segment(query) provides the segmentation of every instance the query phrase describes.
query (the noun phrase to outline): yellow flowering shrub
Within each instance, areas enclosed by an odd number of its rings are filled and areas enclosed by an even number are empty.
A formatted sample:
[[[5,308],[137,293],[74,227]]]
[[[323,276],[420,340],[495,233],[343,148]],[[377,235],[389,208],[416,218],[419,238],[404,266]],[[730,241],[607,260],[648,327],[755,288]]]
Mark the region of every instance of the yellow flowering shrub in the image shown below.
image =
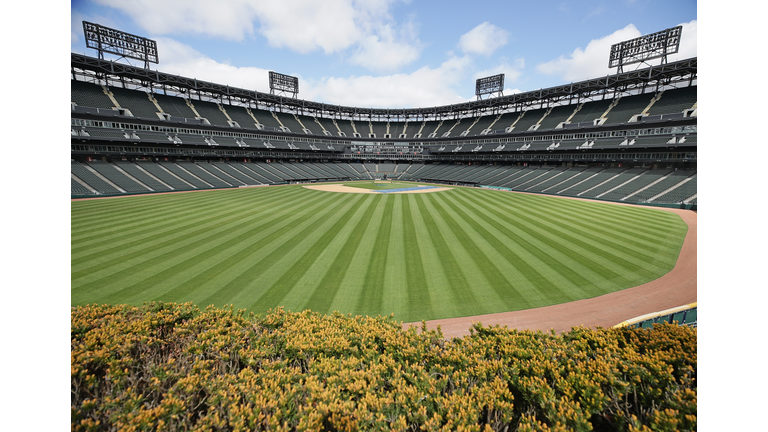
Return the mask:
[[[275,310],[262,317],[229,308],[201,310],[191,304],[148,303],[142,306],[92,305],[74,308],[71,315],[71,422],[73,431],[214,430],[302,430],[491,431],[696,430],[696,329],[663,324],[652,329],[574,329],[561,335],[475,325],[470,336],[446,340],[439,331],[404,329],[391,317],[368,317]]]

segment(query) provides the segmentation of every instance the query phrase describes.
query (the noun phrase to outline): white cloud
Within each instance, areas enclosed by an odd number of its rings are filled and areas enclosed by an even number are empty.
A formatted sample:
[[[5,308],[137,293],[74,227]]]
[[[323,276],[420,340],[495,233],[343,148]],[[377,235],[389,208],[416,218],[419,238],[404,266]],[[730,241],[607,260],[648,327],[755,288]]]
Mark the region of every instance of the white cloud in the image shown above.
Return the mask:
[[[682,23],[683,28],[682,33],[679,50],[677,54],[669,56],[669,62],[683,60],[695,57],[697,57],[697,20],[692,21],[687,23]]]
[[[288,49],[303,54],[320,51],[326,54],[344,53],[353,50],[347,56],[351,62],[375,70],[394,70],[415,61],[421,53],[421,44],[414,34],[411,23],[405,23],[399,31],[389,11],[392,4],[404,0],[289,0],[273,1],[251,0],[227,0],[224,7],[206,0],[133,0],[129,1],[95,0],[105,5],[118,9],[129,16],[152,35],[194,34],[229,40],[242,41],[249,37],[264,37],[271,47]]]
[[[467,96],[460,96],[456,88],[462,86],[470,75],[473,63],[469,56],[454,57],[448,59],[437,68],[423,67],[409,74],[394,74],[379,76],[328,77],[317,80],[303,78],[300,73],[287,72],[299,77],[301,91],[298,97],[305,100],[357,107],[396,108],[439,106],[467,101]],[[158,48],[163,54],[162,71],[191,78],[262,92],[269,92],[268,70],[251,67],[238,67],[213,60],[189,46],[169,38],[157,38]]]
[[[168,73],[215,83],[268,93],[269,87],[268,70],[252,67],[237,67],[216,61],[206,57],[202,54],[189,46],[169,38],[157,38],[158,49],[162,54],[162,71]]]
[[[186,34],[198,34],[230,40],[243,40],[245,36],[254,34],[253,20],[256,16],[255,2],[248,0],[227,0],[226,7],[204,0],[135,0],[125,1],[103,0],[94,0],[103,5],[117,9],[128,15],[142,27],[153,35]]]
[[[507,31],[487,22],[483,22],[468,32],[461,36],[458,46],[464,53],[488,56],[507,43],[509,33]]]
[[[414,23],[409,23],[402,28],[399,36],[391,25],[382,25],[376,32],[365,37],[360,41],[358,49],[350,58],[351,63],[376,71],[386,72],[399,70],[400,68],[417,60],[421,54],[422,46],[418,39]]]
[[[580,81],[616,73],[617,69],[608,67],[610,48],[613,44],[642,36],[640,32],[632,23],[628,26],[600,39],[590,41],[585,49],[577,48],[568,56],[561,56],[556,59],[536,66],[537,71],[544,74],[559,76],[563,81],[570,82]],[[669,62],[690,58],[696,56],[697,20],[684,24],[679,53],[668,57]],[[651,64],[658,64],[659,60],[650,60]]]
[[[500,64],[492,68],[476,72],[472,75],[474,80],[484,77],[500,74],[505,74],[505,84],[517,81],[520,77],[522,75],[525,63],[523,58],[516,59],[511,65],[505,61]]]
[[[468,57],[451,57],[436,68],[423,67],[409,74],[396,74],[384,76],[365,76],[342,78],[336,77],[324,78],[318,81],[311,81],[306,84],[302,98],[318,101],[324,101],[334,104],[363,107],[392,108],[424,107],[444,105],[463,102],[466,98],[459,95],[455,89],[467,76],[472,63]]]
[[[540,72],[547,75],[559,75],[564,81],[576,82],[617,72],[608,68],[608,62],[611,45],[622,41],[631,39],[641,36],[640,32],[632,23],[627,26],[601,39],[591,40],[585,49],[577,48],[567,57],[563,56],[549,62],[537,65],[536,69]]]

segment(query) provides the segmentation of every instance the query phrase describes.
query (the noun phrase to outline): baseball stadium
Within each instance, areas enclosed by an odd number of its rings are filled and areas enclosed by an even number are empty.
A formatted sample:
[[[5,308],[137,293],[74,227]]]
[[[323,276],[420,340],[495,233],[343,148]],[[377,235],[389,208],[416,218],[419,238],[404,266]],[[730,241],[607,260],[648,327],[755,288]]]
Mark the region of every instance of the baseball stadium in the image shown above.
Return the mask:
[[[157,53],[148,40],[84,21],[85,35],[99,41],[98,55],[71,54],[71,284],[73,367],[72,430],[163,430],[176,428],[202,430],[637,430],[695,430],[697,271],[697,58],[666,62],[665,55],[679,38],[679,26],[612,47],[610,62],[618,68],[612,75],[504,96],[504,75],[478,79],[475,101],[442,106],[400,109],[334,105],[298,98],[298,78],[271,72],[268,93],[151,69]],[[452,376],[461,361],[440,369],[417,355],[450,346],[490,353],[489,345],[534,346],[521,335],[533,335],[538,344],[584,342],[562,358],[564,378],[581,355],[621,357],[613,351],[632,340],[652,351],[661,339],[676,347],[675,378],[682,389],[662,409],[636,394],[633,408],[618,407],[627,387],[645,381],[639,365],[621,369],[614,377],[627,383],[585,393],[593,377],[569,388],[555,376],[552,397],[533,391],[533,382],[513,388],[490,378],[473,388],[474,378]],[[121,395],[124,414],[106,414],[108,403],[74,391],[117,367],[107,361],[85,360],[81,380],[74,365],[75,342],[107,317],[146,314],[148,346],[195,323],[196,343],[212,337],[189,367],[202,363],[273,396],[226,396],[190,381],[184,396]],[[295,373],[309,373],[325,361],[338,361],[356,334],[382,344],[379,353],[409,365],[431,364],[427,379],[445,380],[439,388],[404,380],[391,403],[358,396],[339,403],[307,396],[332,380],[271,381],[243,374],[268,370],[267,361],[245,355],[247,344],[234,329],[242,323],[287,351],[277,356]],[[451,398],[480,397],[481,387],[498,396],[492,403],[452,414]],[[144,66],[103,58],[110,50],[106,33],[115,47],[132,43]],[[165,367],[140,386],[180,386],[184,379]],[[239,347],[236,362],[215,339],[223,334]],[[182,345],[160,343],[165,361]],[[288,381],[304,396],[284,399]],[[236,412],[232,400],[244,400],[250,411]],[[355,365],[333,366],[355,378]],[[390,364],[385,382],[401,380]],[[134,347],[125,359],[151,355]],[[428,404],[430,391],[446,399]],[[422,396],[407,395],[407,381]],[[381,414],[360,415],[361,405]],[[609,333],[588,337],[589,328]],[[274,336],[290,326],[291,336]],[[122,377],[134,374],[127,362]],[[662,35],[666,52],[657,51]]]

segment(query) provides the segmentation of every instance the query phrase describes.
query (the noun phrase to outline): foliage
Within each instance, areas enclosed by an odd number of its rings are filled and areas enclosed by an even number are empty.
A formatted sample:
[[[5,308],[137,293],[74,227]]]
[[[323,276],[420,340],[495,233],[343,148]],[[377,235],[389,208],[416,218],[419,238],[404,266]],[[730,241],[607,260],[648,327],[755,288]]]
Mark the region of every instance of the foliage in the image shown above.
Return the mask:
[[[560,335],[475,325],[468,337],[446,340],[439,331],[404,329],[391,317],[368,317],[306,312],[292,313],[279,308],[262,317],[230,308],[200,310],[192,304],[146,303],[142,306],[91,305],[74,308],[71,315],[71,430],[469,430],[482,431],[695,430],[697,414],[696,355],[696,329],[662,324],[651,329],[575,329]]]

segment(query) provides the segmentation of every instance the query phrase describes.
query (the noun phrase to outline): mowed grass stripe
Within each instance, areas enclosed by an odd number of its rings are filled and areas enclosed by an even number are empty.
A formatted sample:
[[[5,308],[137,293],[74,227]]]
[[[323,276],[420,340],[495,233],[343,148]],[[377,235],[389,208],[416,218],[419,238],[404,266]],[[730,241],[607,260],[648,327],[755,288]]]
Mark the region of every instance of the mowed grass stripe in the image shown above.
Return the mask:
[[[337,258],[349,238],[353,226],[357,225],[370,209],[372,216],[381,211],[376,209],[378,201],[372,196],[366,195],[361,197],[362,203],[350,217],[344,216],[345,225],[339,231],[322,249],[317,257],[286,294],[282,301],[282,305],[293,310],[304,310],[308,308],[318,312],[331,312],[331,310],[322,311],[316,306],[310,307],[308,303],[309,294],[315,292],[319,283],[329,272],[329,268]],[[335,296],[330,298],[331,305]]]
[[[105,236],[120,234],[135,235],[145,229],[147,224],[157,225],[166,220],[178,220],[177,208],[186,208],[190,206],[199,206],[200,210],[210,209],[243,208],[243,200],[248,197],[248,190],[239,190],[224,194],[198,194],[194,197],[186,197],[193,194],[176,194],[165,196],[143,196],[105,200],[98,200],[98,202],[72,202],[72,235],[80,239],[81,244],[88,245],[91,240],[99,241]],[[76,208],[83,206],[88,203],[93,217],[87,218],[77,216]],[[262,197],[272,196],[279,197],[279,192],[263,193]],[[106,203],[102,206],[93,206],[97,204]],[[150,201],[151,206],[143,205]],[[119,205],[112,203],[116,201]]]
[[[425,289],[429,291],[430,305],[435,316],[454,316],[462,310],[463,305],[458,298],[454,298],[453,290],[451,290],[448,278],[444,271],[438,252],[431,237],[428,223],[417,201],[418,194],[407,194],[406,198],[410,206],[410,215],[413,223],[415,236],[419,245],[420,259],[426,284]]]
[[[576,244],[571,243],[553,234],[541,212],[535,212],[530,216],[516,208],[496,204],[490,210],[490,214],[495,214],[500,221],[506,217],[515,220],[514,230],[518,236],[529,244],[525,249],[545,262],[553,276],[561,280],[559,284],[566,286],[571,294],[579,298],[597,295],[600,291],[595,285],[601,283],[599,279],[614,278],[624,278],[623,272],[611,272],[604,269],[602,273],[595,269],[602,269],[603,263],[592,262],[581,255],[585,251]],[[635,266],[631,262],[626,265]],[[593,274],[597,272],[600,276]]]
[[[504,215],[517,219],[519,227],[527,227],[527,232],[543,241],[548,246],[562,253],[552,253],[551,258],[574,270],[585,279],[577,282],[582,284],[587,280],[592,280],[596,285],[603,286],[633,278],[628,272],[636,272],[639,267],[635,261],[622,258],[618,255],[626,253],[628,249],[627,245],[622,246],[617,243],[611,242],[615,247],[605,243],[598,243],[588,231],[582,231],[562,220],[551,217],[552,213],[535,211],[529,212],[518,212],[516,208],[508,207],[503,204],[496,204],[494,208],[507,211]],[[579,234],[578,236],[570,235],[569,230]],[[635,280],[640,275],[634,275]]]
[[[451,252],[459,269],[465,277],[466,283],[465,290],[469,290],[477,303],[479,313],[487,313],[506,309],[504,305],[507,300],[501,291],[508,282],[485,257],[481,249],[455,221],[450,215],[447,207],[452,205],[443,199],[453,194],[454,192],[439,194],[432,194],[426,195],[424,200],[425,206],[441,230],[443,237]]]
[[[549,197],[538,197],[534,207],[552,211],[571,222],[580,224],[584,228],[604,238],[610,238],[616,236],[630,238],[632,242],[640,247],[653,248],[656,244],[656,238],[653,233],[659,231],[679,230],[681,220],[678,216],[671,213],[649,208],[639,208],[606,203],[599,203],[565,199],[560,200]],[[600,221],[599,225],[594,221]]]
[[[233,228],[241,229],[247,225],[242,223],[241,215],[243,211],[235,210],[226,214],[227,216],[217,215],[215,210],[211,210],[211,217],[200,219],[196,217],[198,207],[189,207],[185,208],[177,208],[177,216],[187,222],[169,230],[152,226],[144,229],[149,237],[138,244],[130,241],[129,246],[122,250],[119,242],[113,246],[118,251],[112,254],[103,252],[72,260],[72,283],[79,284],[86,282],[78,280],[83,274],[92,276],[98,273],[110,273],[113,266],[120,268],[146,263],[159,254],[164,247],[166,252],[170,251],[185,250],[191,244],[204,245],[215,237],[221,235],[230,235]],[[290,204],[281,205],[283,211],[290,211]]]
[[[376,208],[369,223],[364,232],[357,250],[342,280],[336,295],[330,307],[331,311],[338,311],[342,313],[350,313],[357,314],[356,306],[364,288],[367,267],[371,256],[375,253],[374,248],[375,241],[382,218],[385,196],[380,196],[374,195],[375,199],[374,201]]]
[[[409,307],[408,302],[408,292],[407,280],[405,272],[405,257],[402,252],[404,245],[403,231],[402,208],[403,199],[402,195],[395,195],[390,198],[393,202],[392,213],[391,231],[387,251],[382,251],[378,253],[387,253],[387,264],[384,277],[384,290],[382,310],[384,314],[395,314],[395,319],[402,320],[402,311],[407,311]]]
[[[210,231],[217,229],[229,230],[233,227],[244,226],[252,219],[263,218],[273,212],[289,212],[295,204],[290,201],[283,200],[274,205],[264,206],[264,211],[257,212],[246,217],[247,211],[241,206],[223,209],[212,206],[207,206],[203,209],[199,206],[174,207],[174,221],[168,224],[152,225],[143,229],[142,236],[131,235],[122,242],[118,240],[104,240],[109,242],[108,247],[103,249],[96,248],[94,252],[77,256],[73,252],[72,267],[72,276],[74,281],[82,273],[90,273],[94,267],[105,269],[112,265],[123,263],[133,258],[145,256],[148,252],[168,245],[179,246],[194,236],[210,235]]]
[[[402,210],[401,214],[403,238],[402,243],[402,248],[399,252],[405,257],[405,267],[407,302],[408,306],[407,310],[403,311],[404,320],[409,321],[435,315],[431,305],[431,296],[424,270],[420,243],[416,233],[409,195],[399,195]]]
[[[377,205],[373,198],[379,198],[371,195],[369,199],[365,201],[366,206],[364,215],[353,226],[343,246],[330,264],[326,273],[312,293],[304,306],[305,308],[322,313],[326,313],[331,312],[331,306],[336,296],[340,286],[357,252],[362,239],[367,228],[376,211]]]
[[[364,196],[354,196],[344,212],[335,219],[329,215],[329,221],[334,221],[331,226],[318,225],[323,227],[318,238],[311,242],[305,252],[286,269],[287,263],[281,263],[284,270],[279,278],[251,305],[251,309],[263,311],[283,305],[282,300],[290,291],[311,265],[324,250],[328,244],[346,225],[347,221],[365,201]],[[312,240],[312,236],[306,235],[307,239]]]
[[[241,229],[227,231],[225,235],[216,238],[217,243],[212,243],[196,248],[186,248],[178,255],[177,259],[158,272],[127,287],[113,295],[117,297],[126,296],[133,292],[133,296],[125,297],[129,302],[135,302],[137,298],[148,297],[152,300],[174,301],[179,302],[189,301],[196,288],[213,286],[209,282],[217,276],[227,272],[235,265],[266,246],[273,240],[281,237],[290,230],[290,224],[300,220],[300,216],[323,205],[322,200],[305,200],[302,204],[294,203],[288,206],[281,212],[270,218],[261,220],[259,224],[243,223]],[[142,294],[141,289],[147,292]]]
[[[286,205],[282,213],[254,227],[237,220],[205,224],[200,222],[193,230],[199,234],[188,237],[165,239],[162,233],[156,233],[157,242],[146,246],[145,250],[132,254],[120,263],[91,272],[89,278],[73,279],[73,301],[76,297],[97,295],[99,301],[129,301],[142,293],[135,290],[152,291],[157,295],[166,292],[168,283],[177,273],[191,279],[199,269],[195,266],[210,259],[220,248],[223,250],[239,244],[238,239],[245,240],[251,235],[251,241],[257,240],[291,221],[296,210],[296,205]],[[308,209],[316,208],[322,205],[321,199],[305,202]],[[194,285],[199,285],[199,281],[195,281]],[[143,270],[138,273],[137,268]],[[256,243],[260,247],[264,245]]]
[[[472,209],[473,219],[477,224],[477,229],[486,232],[491,235],[485,237],[494,248],[499,252],[499,256],[505,258],[510,269],[514,273],[513,280],[515,291],[521,294],[521,306],[515,306],[515,310],[530,308],[551,304],[552,296],[567,296],[567,286],[563,286],[551,274],[542,271],[548,267],[537,256],[526,249],[529,245],[513,232],[509,221],[498,221],[490,216],[492,204],[481,201],[468,201],[463,194],[458,194],[454,197],[466,207]]]
[[[349,204],[354,198],[341,194],[317,194],[322,197],[320,205],[312,209],[298,214],[298,220],[281,223],[279,229],[262,242],[262,246],[259,250],[247,255],[226,273],[222,273],[211,279],[210,288],[197,292],[196,297],[204,296],[200,301],[204,305],[212,304],[219,306],[235,303],[239,307],[248,307],[269,287],[264,282],[265,276],[276,274],[280,277],[286,270],[286,261],[300,254],[293,251],[315,232],[322,233],[327,223],[335,217],[336,213]]]
[[[577,296],[594,296],[604,293],[607,288],[618,286],[626,287],[633,286],[633,281],[645,281],[649,272],[633,261],[609,254],[603,256],[604,261],[588,259],[586,250],[578,244],[570,242],[553,233],[560,230],[559,226],[547,223],[544,216],[538,211],[522,212],[515,207],[498,204],[490,212],[499,220],[510,218],[516,220],[516,228],[531,246],[528,250],[540,258],[547,260],[547,264],[556,275],[561,275],[571,286],[569,291],[576,291]],[[589,273],[597,273],[608,279],[602,283]],[[616,252],[623,255],[628,255],[627,249]]]
[[[437,262],[446,278],[447,285],[437,285],[433,286],[437,294],[446,296],[461,305],[463,309],[471,315],[482,313],[482,308],[473,292],[467,279],[462,270],[462,265],[455,257],[453,253],[454,244],[448,243],[443,234],[447,228],[442,221],[437,221],[428,210],[425,204],[425,196],[430,194],[415,194],[415,201],[423,219],[429,240],[433,246],[433,250],[437,256]]]
[[[637,267],[655,279],[665,265],[674,265],[686,228],[681,218],[660,211],[512,193],[460,188],[436,194],[392,195],[350,195],[311,191],[293,185],[273,188],[216,191],[72,203],[72,304],[84,304],[107,298],[113,303],[140,303],[147,300],[192,301],[201,306],[233,304],[260,313],[280,304],[290,309],[377,315],[394,312],[397,319],[414,321],[529,308],[589,297],[623,288],[621,279],[631,280]]]
[[[516,220],[513,225],[492,206],[483,207],[482,203],[475,201],[481,211],[477,213],[479,217],[502,234],[512,244],[512,248],[520,251],[519,256],[528,262],[530,268],[536,271],[532,274],[527,275],[529,279],[534,280],[537,284],[542,283],[542,278],[547,281],[543,290],[545,296],[554,302],[570,301],[576,299],[581,290],[579,283],[585,281],[582,277],[555,260],[550,255],[557,250],[529,233],[532,228]],[[554,300],[556,297],[559,301]]]
[[[488,304],[489,313],[504,310],[514,310],[525,309],[529,307],[529,299],[518,287],[520,282],[524,279],[509,260],[503,259],[510,256],[507,249],[499,242],[495,236],[481,226],[476,220],[478,216],[474,212],[474,208],[463,205],[457,200],[458,194],[441,194],[434,199],[443,202],[439,208],[443,218],[447,221],[454,234],[475,264],[477,268],[481,271],[488,283],[484,288],[492,290],[496,293],[492,303]]]
[[[387,315],[383,310],[385,283],[385,277],[387,264],[394,203],[393,197],[388,196],[384,196],[382,201],[385,205],[382,211],[382,215],[376,239],[373,248],[374,253],[371,255],[368,263],[362,291],[357,303],[356,309],[361,314],[374,316],[380,314]]]
[[[224,201],[203,199],[189,202],[170,201],[165,207],[163,213],[159,212],[156,219],[149,215],[139,218],[130,207],[131,202],[125,202],[123,209],[113,209],[111,213],[105,216],[101,223],[113,227],[107,232],[102,232],[95,237],[72,235],[77,240],[72,249],[73,264],[77,265],[81,260],[87,261],[98,255],[102,260],[109,254],[123,255],[135,248],[139,248],[155,239],[157,232],[170,233],[171,230],[181,231],[185,229],[193,230],[203,224],[214,223],[218,220],[222,223],[252,217],[261,217],[275,210],[273,206],[249,205],[251,200],[244,200],[248,195],[243,193],[236,197],[231,197]],[[275,198],[262,195],[258,200],[267,201]],[[277,202],[284,202],[291,197],[282,197]],[[120,224],[120,220],[131,221]]]
[[[578,229],[575,225],[571,225],[556,217],[554,212],[540,211],[538,206],[535,211],[527,212],[520,212],[517,208],[500,204],[497,208],[508,210],[508,215],[528,224],[535,229],[536,236],[543,240],[547,239],[550,246],[560,243],[562,247],[571,250],[562,256],[552,256],[559,260],[567,260],[571,263],[577,262],[589,269],[596,271],[613,282],[620,283],[631,283],[648,277],[649,273],[657,273],[664,268],[655,268],[658,264],[658,247],[651,253],[637,247],[632,244],[631,238],[616,237],[609,242],[605,241],[598,242],[590,231]],[[663,265],[667,270],[671,269],[668,262]],[[598,226],[601,221],[594,221]],[[584,269],[578,273],[583,274]]]

